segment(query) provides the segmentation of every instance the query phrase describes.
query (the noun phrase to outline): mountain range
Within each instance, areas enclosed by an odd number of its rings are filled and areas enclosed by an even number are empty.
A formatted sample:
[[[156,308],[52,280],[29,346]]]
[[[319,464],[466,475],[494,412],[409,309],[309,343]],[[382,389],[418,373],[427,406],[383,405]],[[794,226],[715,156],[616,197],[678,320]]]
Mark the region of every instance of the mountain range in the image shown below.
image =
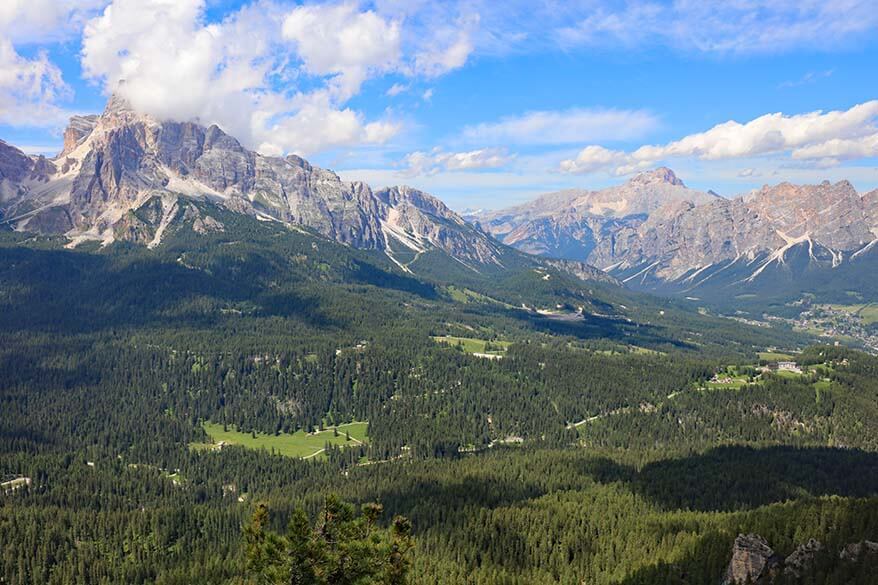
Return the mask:
[[[512,251],[474,228],[434,196],[405,186],[374,190],[364,183],[342,181],[334,172],[313,166],[299,156],[273,157],[251,152],[217,126],[161,121],[134,111],[126,100],[113,95],[101,115],[75,116],[65,132],[63,152],[53,158],[28,156],[15,147],[0,141],[0,222],[19,230],[47,234],[66,234],[72,246],[88,240],[133,242],[153,247],[160,244],[167,231],[198,212],[198,207],[180,205],[181,198],[208,200],[227,209],[268,221],[309,228],[324,236],[357,248],[382,251],[405,272],[425,253],[439,251],[471,270],[503,268],[503,257]],[[195,231],[222,230],[221,223],[209,216],[196,218]],[[600,271],[593,271],[595,278],[607,279]]]
[[[809,185],[777,184],[732,198],[688,188],[670,169],[661,168],[639,174],[624,184],[597,191],[570,190],[544,195],[529,203],[503,210],[482,212],[468,219],[506,244],[531,253],[586,262],[601,268],[634,288],[726,299],[767,290],[795,297],[829,280],[854,282],[850,274],[866,275],[876,265],[878,233],[878,190],[861,194],[847,181]],[[872,282],[865,282],[861,290],[848,291],[856,295],[874,297],[876,292]]]
[[[783,183],[731,198],[690,188],[671,170],[664,167],[640,173],[623,184],[600,190],[567,190],[548,194],[516,207],[461,216],[430,194],[403,185],[375,190],[363,182],[350,182],[297,156],[273,157],[250,151],[217,126],[159,120],[135,111],[126,100],[112,95],[102,115],[74,116],[65,132],[63,149],[56,157],[30,156],[0,140],[0,225],[38,234],[65,234],[71,247],[90,241],[129,242],[153,248],[184,223],[200,234],[224,229],[223,223],[202,206],[184,204],[191,200],[206,201],[225,210],[298,229],[303,228],[354,248],[380,252],[406,273],[435,271],[437,260],[448,270],[490,274],[525,265],[552,267],[582,279],[609,282],[651,292],[677,294],[724,303],[747,296],[793,299],[814,290],[832,300],[849,295],[873,301],[877,293],[870,276],[878,264],[878,190],[861,194],[847,181],[806,185]]]

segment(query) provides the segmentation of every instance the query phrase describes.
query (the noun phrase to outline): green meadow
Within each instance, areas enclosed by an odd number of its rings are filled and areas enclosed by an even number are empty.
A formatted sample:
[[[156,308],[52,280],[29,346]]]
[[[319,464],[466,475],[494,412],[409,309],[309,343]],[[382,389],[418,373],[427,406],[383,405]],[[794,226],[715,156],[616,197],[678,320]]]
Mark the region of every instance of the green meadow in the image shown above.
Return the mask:
[[[287,433],[273,434],[241,432],[230,425],[225,429],[221,423],[204,422],[202,426],[210,438],[212,443],[194,443],[190,446],[194,449],[215,449],[221,442],[227,445],[238,445],[252,449],[264,449],[285,456],[307,458],[322,455],[326,443],[339,446],[350,446],[368,443],[367,422],[355,422],[336,426],[339,435],[337,437],[332,428],[310,434],[301,430],[291,434]],[[350,435],[351,441],[347,440],[346,433]]]
[[[500,355],[504,353],[512,342],[492,340],[491,341],[473,338],[449,336],[433,336],[434,341],[455,347],[460,346],[464,352],[472,354],[478,353]]]

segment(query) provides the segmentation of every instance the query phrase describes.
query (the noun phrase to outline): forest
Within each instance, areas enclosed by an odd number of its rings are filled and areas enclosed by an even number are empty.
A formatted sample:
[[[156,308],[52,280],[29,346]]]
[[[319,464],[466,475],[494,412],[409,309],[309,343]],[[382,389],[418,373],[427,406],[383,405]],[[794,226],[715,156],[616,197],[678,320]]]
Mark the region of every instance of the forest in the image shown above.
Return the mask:
[[[376,522],[376,550],[386,557],[405,517],[409,583],[493,583],[698,584],[720,582],[738,533],[759,533],[784,555],[815,537],[826,549],[801,583],[872,583],[877,559],[843,562],[836,551],[851,543],[878,539],[878,358],[850,348],[821,345],[791,330],[763,330],[698,313],[681,304],[558,273],[547,281],[528,264],[500,276],[443,277],[440,258],[431,277],[405,274],[377,255],[350,249],[309,234],[229,216],[225,233],[196,238],[182,231],[154,250],[122,245],[68,250],[54,239],[0,233],[0,483],[18,481],[0,491],[0,582],[13,584],[250,583],[247,550],[254,513],[264,529],[281,535],[292,522],[307,529],[336,497],[358,527],[354,508]],[[212,440],[206,428],[279,437],[328,429],[353,421],[367,421],[368,442],[331,444],[308,460]],[[793,352],[805,372],[792,377],[764,371],[758,352],[770,346]],[[753,379],[735,390],[710,388],[708,381],[729,366],[744,368]],[[480,340],[503,355],[493,360],[455,344],[436,342],[447,335]]]

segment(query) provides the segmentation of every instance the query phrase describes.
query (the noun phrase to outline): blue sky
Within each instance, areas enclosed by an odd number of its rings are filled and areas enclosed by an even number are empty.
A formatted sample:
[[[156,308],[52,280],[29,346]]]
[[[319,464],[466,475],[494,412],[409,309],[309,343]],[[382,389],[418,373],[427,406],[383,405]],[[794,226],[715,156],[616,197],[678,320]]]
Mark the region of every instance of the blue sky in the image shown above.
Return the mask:
[[[363,179],[376,186],[404,183],[435,193],[457,209],[507,206],[555,189],[600,187],[620,182],[639,170],[667,164],[689,185],[732,195],[769,183],[850,179],[862,191],[878,187],[878,17],[874,0],[695,2],[530,1],[522,2],[388,0],[308,3],[273,0],[6,0],[0,11],[0,91],[0,138],[32,152],[57,153],[68,116],[101,111],[108,93],[118,89],[137,107],[158,118],[217,123],[250,147],[268,154],[297,153],[350,179]]]

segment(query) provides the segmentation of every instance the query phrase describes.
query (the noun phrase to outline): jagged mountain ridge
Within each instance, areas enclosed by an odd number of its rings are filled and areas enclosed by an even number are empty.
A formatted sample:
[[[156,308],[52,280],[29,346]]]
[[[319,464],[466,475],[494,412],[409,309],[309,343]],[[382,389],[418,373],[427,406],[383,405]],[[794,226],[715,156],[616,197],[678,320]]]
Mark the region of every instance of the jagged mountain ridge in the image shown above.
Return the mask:
[[[561,258],[610,265],[627,252],[629,241],[646,218],[665,207],[674,205],[707,203],[719,198],[715,194],[689,189],[670,169],[663,167],[649,172],[641,173],[625,184],[595,191],[581,190],[567,190],[544,195],[531,202],[504,210],[483,213],[473,217],[484,229],[505,243],[527,252]]]
[[[383,251],[405,271],[408,263],[399,257],[411,258],[430,250],[439,250],[473,270],[488,266],[502,269],[504,255],[508,250],[482,232],[472,227],[435,197],[404,185],[375,191],[363,182],[344,182],[334,172],[313,166],[299,156],[271,157],[250,151],[215,125],[206,128],[194,122],[162,122],[134,111],[125,100],[113,95],[101,116],[75,116],[64,134],[64,148],[56,158],[30,157],[4,142],[0,144],[0,220],[20,230],[67,235],[75,243],[89,238],[103,241],[128,240],[152,246],[158,245],[169,223],[178,219],[179,197],[207,198],[237,212],[249,214],[263,220],[306,226],[327,237],[358,248]]]
[[[861,196],[848,181],[799,186],[788,183],[765,187],[732,199],[690,190],[668,169],[663,168],[636,176],[626,184],[595,192],[549,194],[523,206],[477,216],[475,221],[506,243],[542,255],[583,260],[607,271],[638,289],[693,293],[703,288],[741,287],[766,280],[791,282],[806,273],[841,268],[852,271],[866,264],[862,259],[873,256],[878,235],[878,190]],[[592,203],[619,196],[616,208],[641,212],[620,218],[615,210],[608,213]]]

